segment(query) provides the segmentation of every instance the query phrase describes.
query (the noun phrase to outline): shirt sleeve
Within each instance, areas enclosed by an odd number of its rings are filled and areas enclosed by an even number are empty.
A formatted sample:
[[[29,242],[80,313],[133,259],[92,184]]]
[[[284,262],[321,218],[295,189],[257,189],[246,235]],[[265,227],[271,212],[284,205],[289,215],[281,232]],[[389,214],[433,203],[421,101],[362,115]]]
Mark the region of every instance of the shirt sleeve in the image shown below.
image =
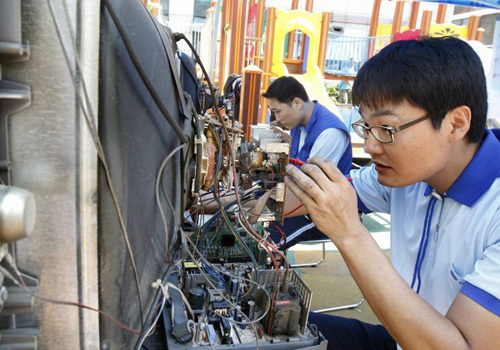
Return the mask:
[[[500,210],[496,212],[495,219],[489,227],[488,231],[490,231],[486,249],[484,250],[482,258],[475,263],[474,271],[470,274],[464,277],[465,283],[462,288],[461,292],[495,314],[500,316],[500,227]]]
[[[348,136],[345,132],[335,128],[330,128],[323,131],[318,137],[314,143],[310,152],[310,157],[321,157],[326,158],[331,160],[337,164],[346,150],[349,145],[349,141]]]
[[[378,181],[378,174],[373,164],[372,166],[362,168],[357,170],[352,170],[350,174],[353,180],[352,183],[356,190],[358,197],[358,203],[359,207],[364,213],[377,212],[390,213],[391,193],[391,188],[381,185]]]

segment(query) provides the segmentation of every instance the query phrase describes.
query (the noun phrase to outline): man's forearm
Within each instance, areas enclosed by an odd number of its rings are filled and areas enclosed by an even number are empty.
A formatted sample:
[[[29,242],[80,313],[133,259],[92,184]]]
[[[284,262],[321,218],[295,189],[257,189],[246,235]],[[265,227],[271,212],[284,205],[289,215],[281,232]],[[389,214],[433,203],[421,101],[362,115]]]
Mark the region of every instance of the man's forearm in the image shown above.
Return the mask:
[[[458,329],[451,321],[439,313],[413,291],[400,276],[366,229],[360,225],[358,232],[348,235],[344,235],[344,239],[335,243],[339,249],[354,279],[375,313],[397,342],[405,349],[467,349],[468,345]]]

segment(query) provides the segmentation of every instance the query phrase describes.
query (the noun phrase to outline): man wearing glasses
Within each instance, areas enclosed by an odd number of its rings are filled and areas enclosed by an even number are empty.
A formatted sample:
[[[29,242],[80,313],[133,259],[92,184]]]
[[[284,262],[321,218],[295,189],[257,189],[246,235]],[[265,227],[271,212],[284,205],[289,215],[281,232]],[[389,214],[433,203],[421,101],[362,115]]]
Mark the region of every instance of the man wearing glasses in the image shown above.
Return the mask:
[[[383,326],[377,326],[333,316],[310,314],[310,322],[315,323],[327,338],[332,349],[394,349],[398,346],[407,349],[500,349],[500,207],[500,143],[486,127],[487,99],[485,78],[480,59],[466,42],[455,38],[424,38],[417,41],[404,41],[391,44],[363,65],[356,78],[353,88],[353,102],[360,107],[362,119],[352,125],[354,129],[365,141],[365,151],[371,155],[373,165],[350,173],[353,180],[351,185],[331,161],[315,158],[300,169],[289,167],[286,182],[291,191],[301,199],[319,229],[329,236],[339,249],[352,275]],[[357,219],[358,205],[364,212],[377,211],[391,213],[391,262],[387,259],[367,230]]]

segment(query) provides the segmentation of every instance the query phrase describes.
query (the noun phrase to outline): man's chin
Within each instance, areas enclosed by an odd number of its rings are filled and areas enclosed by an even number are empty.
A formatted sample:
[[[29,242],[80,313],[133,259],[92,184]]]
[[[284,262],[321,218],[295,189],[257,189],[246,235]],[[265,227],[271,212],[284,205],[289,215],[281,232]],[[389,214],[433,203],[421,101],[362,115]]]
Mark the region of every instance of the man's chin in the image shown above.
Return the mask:
[[[398,180],[397,178],[386,176],[379,174],[378,175],[377,179],[380,184],[384,186],[394,188],[407,186],[409,185],[408,183],[404,183]]]
[[[397,179],[394,179],[396,178],[384,174],[378,173],[377,179],[380,184],[387,187],[401,187],[396,183],[398,183]]]
[[[386,181],[385,180],[380,174],[379,174],[377,178],[378,181],[381,185],[389,187],[393,187]]]

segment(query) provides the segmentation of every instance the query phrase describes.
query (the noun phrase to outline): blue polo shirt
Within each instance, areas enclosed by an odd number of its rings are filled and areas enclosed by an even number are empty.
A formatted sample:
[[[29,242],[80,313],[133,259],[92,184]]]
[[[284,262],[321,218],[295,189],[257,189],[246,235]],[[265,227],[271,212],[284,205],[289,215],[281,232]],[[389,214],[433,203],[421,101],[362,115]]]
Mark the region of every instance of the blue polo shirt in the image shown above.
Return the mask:
[[[423,182],[404,187],[392,188],[381,185],[377,180],[377,172],[373,166],[352,172],[353,184],[358,194],[361,208],[365,211],[377,211],[391,214],[391,260],[393,265],[407,283],[441,314],[445,315],[457,294],[461,292],[500,317],[500,142],[488,130],[481,147],[469,165],[449,190],[443,195],[438,194],[431,186]]]
[[[344,122],[323,105],[314,100],[315,106],[307,127],[300,125],[291,130],[292,141],[291,148],[291,157],[306,161],[312,156],[322,156],[331,159],[338,159],[337,164],[338,168],[345,174],[349,172],[352,166],[352,149],[350,141],[350,135]],[[333,128],[346,136],[340,140],[328,140],[328,136],[327,131]]]

